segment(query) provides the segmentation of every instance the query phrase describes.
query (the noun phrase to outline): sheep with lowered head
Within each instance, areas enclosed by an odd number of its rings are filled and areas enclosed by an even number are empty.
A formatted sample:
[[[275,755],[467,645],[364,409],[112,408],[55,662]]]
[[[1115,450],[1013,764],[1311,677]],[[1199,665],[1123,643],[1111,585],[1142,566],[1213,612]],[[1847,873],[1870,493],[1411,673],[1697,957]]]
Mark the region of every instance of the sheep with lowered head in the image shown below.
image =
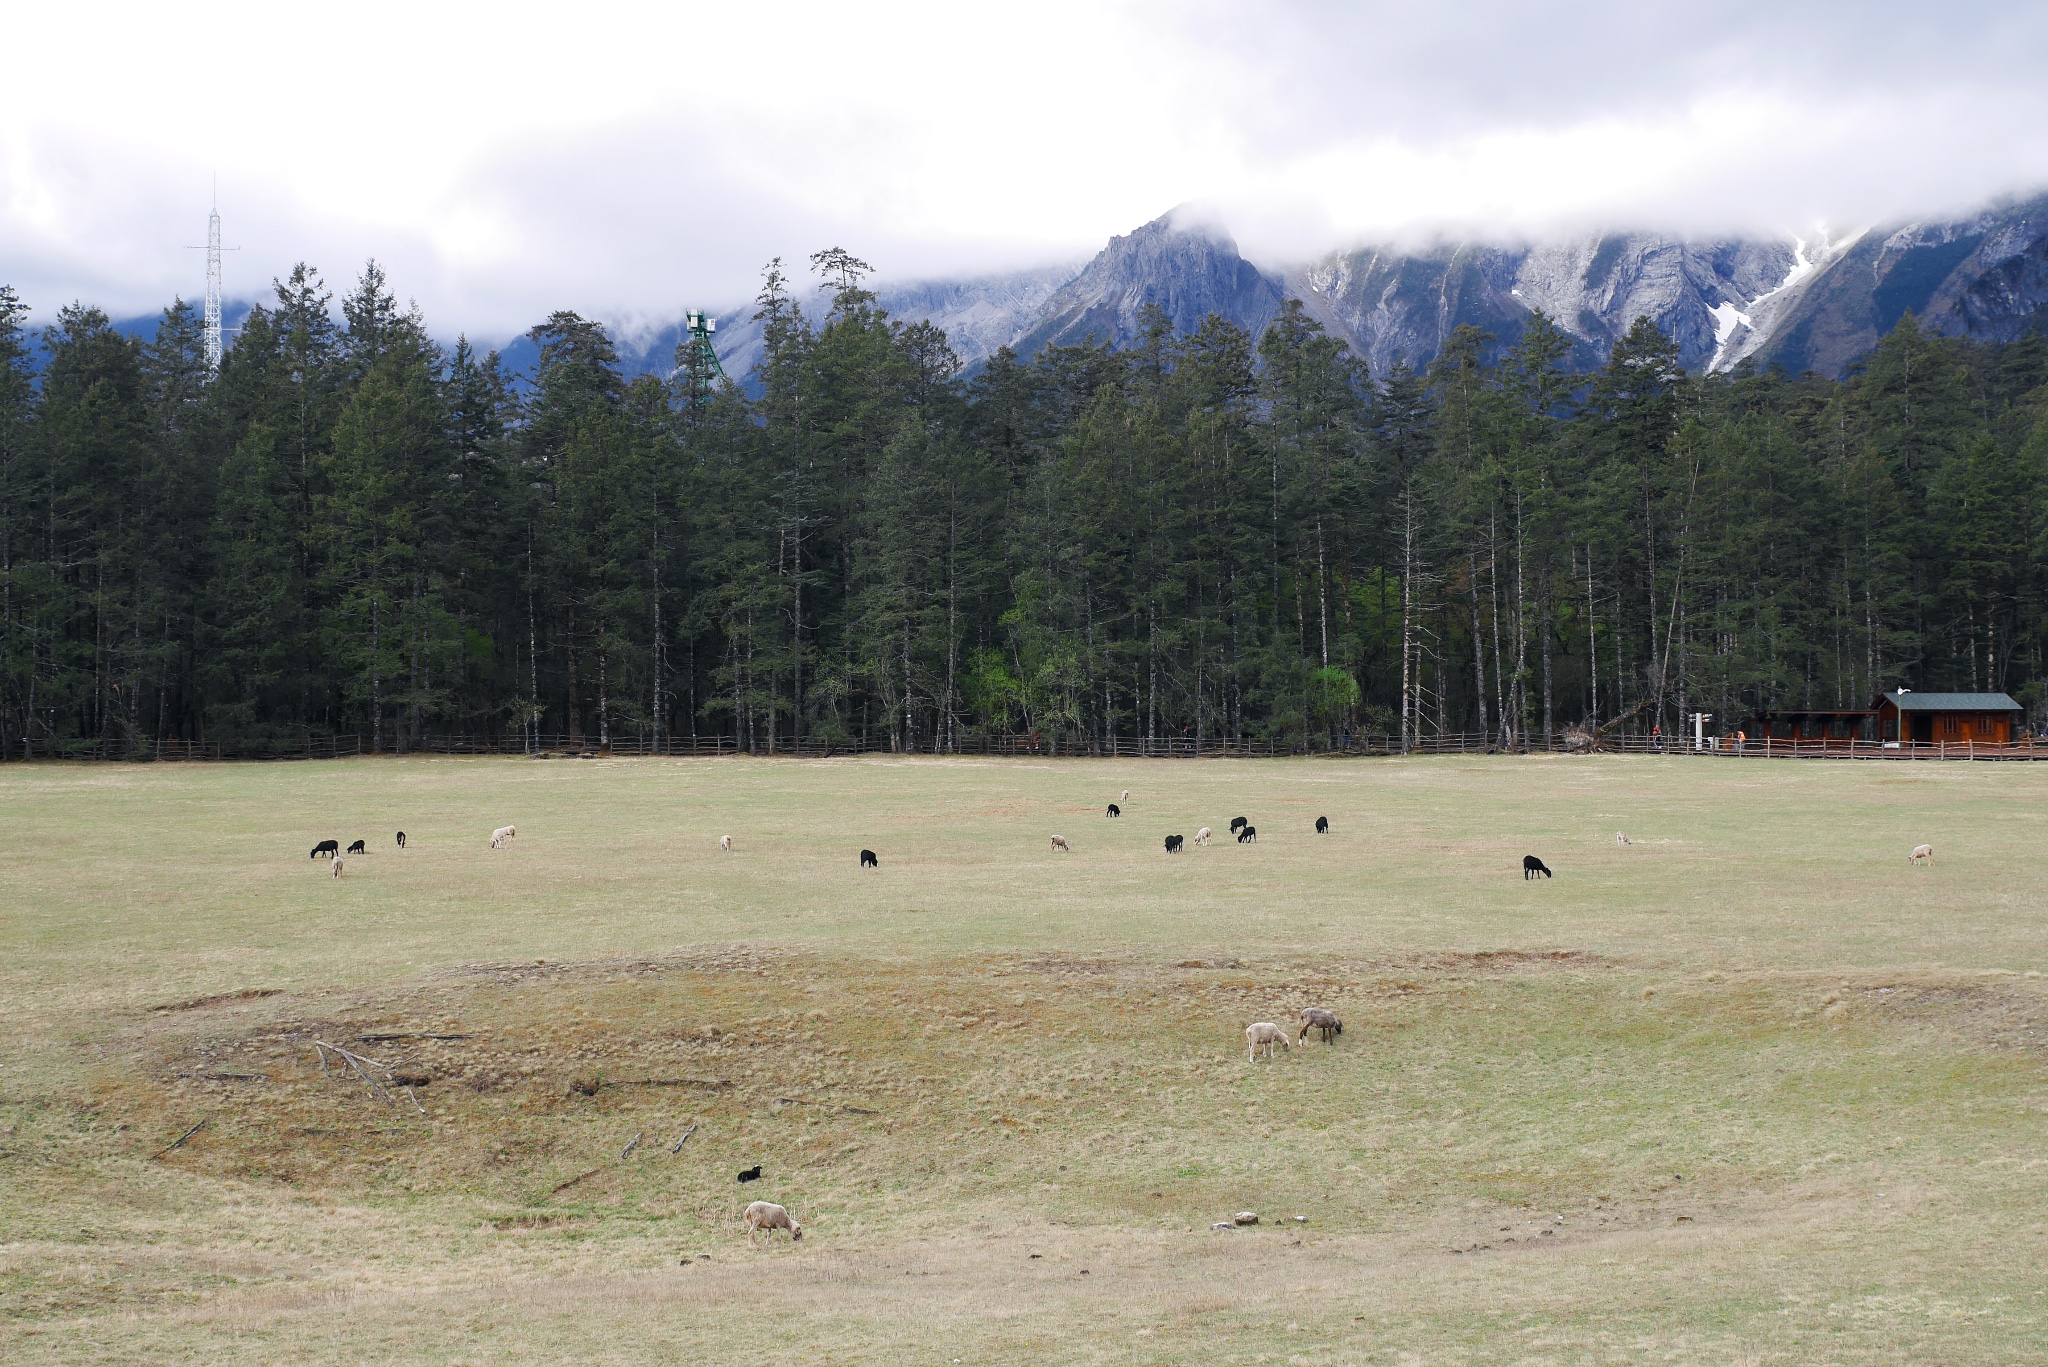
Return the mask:
[[[765,1230],[771,1232],[777,1229],[787,1229],[791,1232],[793,1241],[800,1241],[803,1236],[800,1224],[791,1217],[785,1207],[775,1203],[757,1200],[749,1204],[744,1213],[750,1243],[755,1242],[756,1233]]]
[[[1245,1033],[1248,1046],[1248,1062],[1256,1061],[1259,1049],[1263,1047],[1269,1059],[1273,1056],[1273,1046],[1277,1043],[1282,1049],[1291,1048],[1287,1032],[1272,1022],[1258,1022],[1247,1027]]]

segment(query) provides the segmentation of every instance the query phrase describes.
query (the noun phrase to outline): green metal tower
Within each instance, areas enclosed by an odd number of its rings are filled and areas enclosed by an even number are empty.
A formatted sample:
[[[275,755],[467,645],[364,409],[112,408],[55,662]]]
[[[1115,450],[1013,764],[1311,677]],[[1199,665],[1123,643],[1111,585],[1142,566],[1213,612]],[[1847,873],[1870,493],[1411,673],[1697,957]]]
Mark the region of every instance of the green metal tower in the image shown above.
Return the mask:
[[[725,378],[713,341],[718,320],[699,310],[686,311],[687,335],[678,347],[676,378],[686,383],[691,403],[698,403],[708,397],[715,382]]]

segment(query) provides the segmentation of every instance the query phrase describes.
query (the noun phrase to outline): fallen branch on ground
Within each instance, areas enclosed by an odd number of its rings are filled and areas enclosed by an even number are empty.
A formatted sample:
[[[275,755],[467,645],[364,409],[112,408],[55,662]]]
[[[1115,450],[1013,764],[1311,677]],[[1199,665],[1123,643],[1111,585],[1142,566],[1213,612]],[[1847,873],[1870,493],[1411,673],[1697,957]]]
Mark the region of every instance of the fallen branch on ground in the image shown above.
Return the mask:
[[[693,1123],[671,1147],[671,1154],[677,1153],[690,1136],[700,1127]]]
[[[558,1185],[550,1191],[549,1196],[556,1195],[603,1171],[602,1167],[587,1171]]]
[[[167,1147],[155,1155],[154,1159],[160,1159],[183,1144],[209,1122],[210,1116],[198,1122]]]
[[[638,1146],[642,1137],[642,1133],[636,1133],[622,1151],[621,1156],[622,1160],[630,1155],[634,1148]]]
[[[367,1070],[372,1066],[390,1071],[390,1066],[375,1062],[342,1047],[320,1040],[315,1040],[316,1053],[320,1060],[323,1074],[328,1071],[326,1054],[331,1052],[360,1077],[389,1105],[396,1105],[395,1100],[390,1094]]]

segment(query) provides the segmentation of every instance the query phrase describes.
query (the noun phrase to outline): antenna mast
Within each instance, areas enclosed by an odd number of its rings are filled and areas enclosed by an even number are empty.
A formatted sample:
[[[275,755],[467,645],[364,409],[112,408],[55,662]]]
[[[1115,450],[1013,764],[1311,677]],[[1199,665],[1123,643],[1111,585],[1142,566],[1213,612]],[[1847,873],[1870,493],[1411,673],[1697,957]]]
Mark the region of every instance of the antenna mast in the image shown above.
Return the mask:
[[[678,372],[688,379],[692,404],[700,402],[708,396],[715,380],[725,378],[713,341],[717,320],[700,310],[688,310],[686,314],[687,335],[678,349]]]
[[[207,251],[207,283],[204,313],[203,347],[209,375],[217,377],[223,356],[223,328],[222,324],[223,286],[222,260],[224,251],[239,248],[223,248],[221,241],[221,220],[217,210],[217,185],[213,205],[209,216],[208,241],[204,248],[191,247],[187,249]]]
[[[209,372],[218,373],[223,353],[222,320],[222,293],[223,285],[221,223],[216,201],[209,217],[207,252],[207,280],[204,321],[204,346]]]

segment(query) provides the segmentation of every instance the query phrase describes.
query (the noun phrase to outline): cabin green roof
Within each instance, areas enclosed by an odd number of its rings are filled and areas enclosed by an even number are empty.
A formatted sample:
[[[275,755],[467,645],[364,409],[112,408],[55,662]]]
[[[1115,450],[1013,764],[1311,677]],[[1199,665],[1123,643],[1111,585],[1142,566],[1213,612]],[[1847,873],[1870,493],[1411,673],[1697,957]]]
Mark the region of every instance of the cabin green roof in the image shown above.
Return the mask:
[[[2018,712],[2023,710],[2021,705],[2006,693],[1955,693],[1896,691],[1883,695],[1879,702],[1890,702],[1903,712],[1937,711],[1958,712]]]

